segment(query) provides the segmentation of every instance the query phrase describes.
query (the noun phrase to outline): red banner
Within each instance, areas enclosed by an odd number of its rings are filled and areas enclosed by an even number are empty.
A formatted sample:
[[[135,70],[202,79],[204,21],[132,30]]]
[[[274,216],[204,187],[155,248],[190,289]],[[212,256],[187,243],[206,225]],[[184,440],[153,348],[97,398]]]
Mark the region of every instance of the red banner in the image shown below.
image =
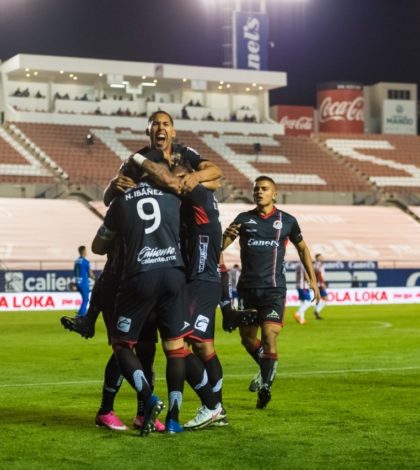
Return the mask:
[[[318,86],[317,95],[317,102],[319,129],[320,132],[348,133],[364,133],[364,110],[363,85],[355,83],[341,82],[339,83],[327,83]]]
[[[284,126],[285,131],[285,135],[310,135],[314,130],[314,110],[312,107],[302,106],[296,106],[280,105],[275,107],[275,119]]]

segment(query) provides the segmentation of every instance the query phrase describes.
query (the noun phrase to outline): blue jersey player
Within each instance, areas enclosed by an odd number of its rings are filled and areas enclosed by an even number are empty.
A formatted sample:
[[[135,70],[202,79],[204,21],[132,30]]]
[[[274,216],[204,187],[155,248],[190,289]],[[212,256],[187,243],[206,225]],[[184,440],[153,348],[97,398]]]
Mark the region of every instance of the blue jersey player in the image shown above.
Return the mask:
[[[90,264],[86,257],[87,253],[87,250],[85,246],[78,246],[79,257],[75,260],[74,267],[74,272],[76,283],[77,290],[78,290],[82,297],[82,302],[77,315],[81,317],[86,315],[89,298],[89,278],[95,279],[94,273],[91,269]]]
[[[289,241],[296,247],[301,261],[307,273],[310,287],[314,290],[315,299],[319,302],[319,292],[309,250],[303,239],[298,223],[295,217],[275,207],[276,189],[274,181],[269,176],[260,176],[255,180],[253,194],[256,207],[251,211],[240,213],[225,232],[223,239],[223,249],[227,248],[239,235],[242,270],[238,285],[239,302],[245,309],[254,308],[258,310],[258,317],[252,325],[239,327],[242,344],[250,355],[257,363],[260,369],[259,376],[257,408],[265,408],[271,398],[271,387],[275,377],[277,364],[277,337],[282,327],[286,294],[286,285],[284,263],[286,246]],[[258,338],[258,328],[261,328],[261,339]]]

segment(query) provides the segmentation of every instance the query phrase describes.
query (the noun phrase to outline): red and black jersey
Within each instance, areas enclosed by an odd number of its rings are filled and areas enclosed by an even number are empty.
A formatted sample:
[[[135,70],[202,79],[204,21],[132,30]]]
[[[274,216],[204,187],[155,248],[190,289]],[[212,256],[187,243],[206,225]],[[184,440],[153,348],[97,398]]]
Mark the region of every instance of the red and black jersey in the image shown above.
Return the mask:
[[[220,273],[218,267],[221,249],[222,233],[221,225],[219,219],[218,202],[213,192],[205,188],[201,185],[197,185],[192,192],[187,195],[183,201],[181,210],[183,225],[183,251],[185,263],[187,267],[187,280],[197,279],[216,282],[220,282]]]
[[[296,244],[303,240],[299,225],[295,217],[274,207],[270,214],[260,215],[256,209],[241,213],[236,217],[233,223],[242,225],[239,230],[242,268],[241,276],[237,288],[264,288],[269,287],[286,288],[284,261],[286,246],[289,240]]]

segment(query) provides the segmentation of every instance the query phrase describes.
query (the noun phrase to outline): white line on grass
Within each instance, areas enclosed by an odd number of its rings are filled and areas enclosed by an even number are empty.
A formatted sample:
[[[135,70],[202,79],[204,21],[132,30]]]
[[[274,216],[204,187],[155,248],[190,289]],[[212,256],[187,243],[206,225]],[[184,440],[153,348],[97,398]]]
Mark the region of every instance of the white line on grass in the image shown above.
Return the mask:
[[[389,372],[398,371],[415,370],[420,369],[420,366],[408,366],[410,367],[387,368],[352,369],[326,370],[300,372],[278,373],[279,378],[286,377],[322,376],[323,375],[336,375],[352,373]],[[25,387],[61,386],[72,385],[94,384],[103,383],[99,380],[84,380],[80,381],[53,382],[39,383],[9,384],[0,384],[0,388]],[[250,372],[246,374],[227,374],[226,378],[238,378],[249,377],[254,374]],[[165,377],[159,377],[155,380],[165,380]]]

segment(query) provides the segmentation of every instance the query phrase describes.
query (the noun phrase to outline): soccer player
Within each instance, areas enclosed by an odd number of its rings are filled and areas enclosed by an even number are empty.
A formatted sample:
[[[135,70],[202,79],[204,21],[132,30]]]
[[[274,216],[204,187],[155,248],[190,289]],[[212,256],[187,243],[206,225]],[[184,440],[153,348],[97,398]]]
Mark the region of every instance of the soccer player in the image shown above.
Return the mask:
[[[326,288],[325,273],[325,269],[322,254],[319,253],[315,255],[314,268],[318,284],[321,299],[319,303],[315,306],[314,315],[317,320],[322,320],[323,318],[320,314],[326,305],[328,294]]]
[[[74,272],[76,280],[76,287],[82,297],[82,302],[80,306],[79,310],[77,314],[80,318],[86,315],[89,298],[89,278],[95,280],[95,275],[91,269],[90,264],[86,257],[87,253],[87,250],[85,246],[78,246],[79,257],[74,261]]]
[[[305,316],[305,312],[309,307],[311,298],[310,291],[308,287],[307,276],[302,263],[298,262],[296,265],[296,271],[295,269],[296,277],[296,288],[298,293],[299,301],[300,305],[298,310],[294,313],[294,317],[296,321],[300,324],[306,324]]]
[[[157,322],[167,360],[166,374],[169,398],[169,404],[166,422],[166,432],[173,433],[182,431],[179,421],[179,411],[182,401],[185,367],[183,339],[190,331],[189,323],[185,321],[186,297],[186,289],[184,267],[179,246],[180,221],[179,200],[175,195],[154,186],[149,180],[144,180],[135,188],[129,190],[114,200],[107,213],[105,219],[92,244],[92,252],[99,254],[105,254],[112,240],[117,236],[122,237],[125,249],[124,262],[124,275],[118,291],[115,309],[116,320],[112,340],[112,344],[123,374],[132,387],[139,393],[145,403],[145,415],[141,433],[146,436],[151,430],[153,422],[164,407],[163,402],[153,394],[140,361],[133,351],[133,347],[137,342],[143,326],[152,312],[156,312]]]
[[[239,235],[242,270],[238,286],[239,303],[245,307],[258,309],[258,317],[253,325],[239,327],[242,343],[248,353],[260,367],[261,383],[258,392],[256,407],[261,409],[266,407],[271,398],[271,387],[276,374],[277,358],[277,337],[283,325],[286,291],[286,284],[284,272],[284,259],[286,246],[289,240],[293,243],[309,277],[309,283],[314,292],[315,299],[319,302],[319,293],[308,247],[303,239],[298,223],[295,217],[275,207],[276,189],[274,181],[269,176],[260,176],[255,180],[253,194],[256,206],[253,210],[239,214],[225,232],[223,238],[223,249],[226,249]],[[258,337],[259,327],[261,331],[261,341]]]
[[[218,265],[221,251],[222,231],[219,219],[218,203],[213,191],[208,189],[209,183],[205,183],[207,187],[198,183],[192,191],[184,195],[182,205],[183,237],[184,257],[187,268],[187,282],[189,313],[189,320],[193,328],[192,332],[186,339],[187,344],[192,345],[194,354],[187,348],[186,355],[187,381],[199,396],[202,401],[202,406],[195,418],[189,421],[184,425],[184,429],[201,429],[211,424],[227,425],[226,411],[222,409],[222,390],[223,374],[222,367],[214,347],[215,313],[220,300],[221,292],[221,283]],[[192,170],[187,161],[181,159],[180,164],[176,166],[174,170],[177,175],[183,177]]]
[[[164,111],[157,111],[150,116],[146,133],[149,138],[149,145],[136,152],[155,162],[159,162],[163,158],[167,163],[171,167],[175,161],[181,157],[188,162],[193,167],[194,172],[184,175],[180,187],[186,191],[191,191],[198,183],[216,180],[221,177],[221,170],[213,163],[205,159],[197,152],[193,149],[179,144],[174,143],[176,136],[173,119],[170,114]],[[104,203],[108,206],[116,194],[130,187],[128,183],[121,179],[114,178],[106,188],[104,194]],[[167,180],[167,172],[164,167],[160,167],[160,171],[155,168],[152,177],[154,182],[178,193],[180,189],[171,185],[176,184]],[[144,170],[149,172],[152,169],[145,164]],[[150,152],[153,150],[157,150],[162,152]]]
[[[123,267],[124,247],[122,240],[117,237],[108,248],[107,255],[107,261],[93,288],[87,314],[83,317],[62,317],[61,322],[66,329],[76,332],[86,338],[94,337],[96,321],[101,311],[106,326],[109,344],[111,344],[112,318],[117,291],[120,281]],[[119,365],[114,354],[112,354],[105,368],[104,381],[102,392],[102,402],[95,419],[97,426],[119,431],[128,429],[114,412],[114,400],[121,386],[123,379]],[[153,364],[157,340],[156,326],[153,318],[145,327],[139,337],[139,341],[136,345],[136,353],[142,364],[145,375],[153,390],[154,380]],[[138,167],[126,161],[121,166],[117,180],[131,188],[136,186],[139,181],[139,172]],[[137,414],[132,425],[137,429],[141,429],[144,419],[144,402],[138,395],[137,406]],[[154,425],[156,431],[161,432],[165,430],[165,425],[156,419]]]

